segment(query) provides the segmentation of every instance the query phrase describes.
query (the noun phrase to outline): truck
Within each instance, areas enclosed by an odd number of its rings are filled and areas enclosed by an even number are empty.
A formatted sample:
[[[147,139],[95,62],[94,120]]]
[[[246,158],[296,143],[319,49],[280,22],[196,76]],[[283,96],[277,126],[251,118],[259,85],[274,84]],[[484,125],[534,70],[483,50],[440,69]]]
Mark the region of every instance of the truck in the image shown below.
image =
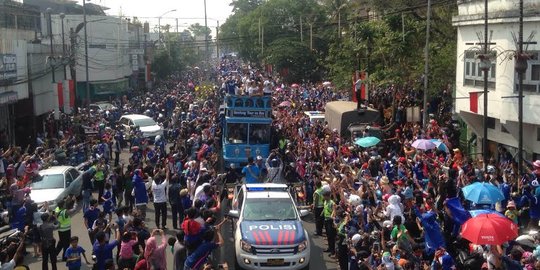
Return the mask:
[[[235,257],[235,269],[277,269],[308,270],[310,259],[310,243],[308,233],[303,227],[301,218],[309,214],[309,210],[299,210],[293,198],[287,185],[266,183],[267,184],[244,184],[235,195],[228,216],[233,219]]]

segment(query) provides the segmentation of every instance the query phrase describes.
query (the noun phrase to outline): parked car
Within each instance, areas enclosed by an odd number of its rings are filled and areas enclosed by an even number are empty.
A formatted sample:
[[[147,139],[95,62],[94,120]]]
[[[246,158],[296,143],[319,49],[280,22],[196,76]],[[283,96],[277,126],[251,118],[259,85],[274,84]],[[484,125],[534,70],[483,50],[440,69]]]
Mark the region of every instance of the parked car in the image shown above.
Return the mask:
[[[124,131],[125,134],[128,134],[132,129],[137,128],[142,132],[143,137],[148,138],[153,140],[157,135],[163,136],[163,130],[161,126],[156,123],[153,119],[149,117],[144,115],[134,114],[124,115],[120,117],[119,123]]]
[[[90,109],[100,113],[104,112],[108,110],[111,110],[116,107],[112,104],[107,102],[97,102],[89,105],[89,107]]]
[[[61,200],[70,195],[80,196],[82,189],[82,172],[78,171],[75,167],[69,166],[53,166],[46,169],[39,171],[39,176],[33,179],[32,183],[30,185],[31,190],[30,195],[31,199],[36,203],[40,205],[47,201],[50,209],[54,209]]]

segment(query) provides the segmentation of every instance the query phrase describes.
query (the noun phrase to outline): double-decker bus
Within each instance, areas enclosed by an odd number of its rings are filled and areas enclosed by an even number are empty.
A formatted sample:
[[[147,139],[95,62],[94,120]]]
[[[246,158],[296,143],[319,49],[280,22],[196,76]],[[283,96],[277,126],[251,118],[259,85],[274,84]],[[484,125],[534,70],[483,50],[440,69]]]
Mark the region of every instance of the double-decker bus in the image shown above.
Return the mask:
[[[247,163],[248,156],[255,158],[259,156],[267,159],[270,149],[272,114],[271,103],[272,101],[270,96],[226,96],[222,107],[222,129],[223,131],[222,144],[224,166],[228,168],[231,164],[235,164],[239,168]]]

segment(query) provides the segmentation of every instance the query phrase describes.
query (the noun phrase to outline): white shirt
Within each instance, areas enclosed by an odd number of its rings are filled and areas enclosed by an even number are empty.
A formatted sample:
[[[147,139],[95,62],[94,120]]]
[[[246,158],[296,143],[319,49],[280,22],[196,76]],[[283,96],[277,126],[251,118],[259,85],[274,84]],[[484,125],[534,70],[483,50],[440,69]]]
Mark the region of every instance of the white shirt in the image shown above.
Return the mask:
[[[203,192],[204,186],[208,186],[211,184],[207,183],[205,183],[197,187],[195,191],[193,203],[198,199],[200,200],[204,194],[204,190]]]
[[[154,181],[153,180],[152,185],[153,199],[154,203],[162,203],[167,202],[167,194],[166,190],[168,185],[168,181],[166,180],[159,184],[158,184]]]

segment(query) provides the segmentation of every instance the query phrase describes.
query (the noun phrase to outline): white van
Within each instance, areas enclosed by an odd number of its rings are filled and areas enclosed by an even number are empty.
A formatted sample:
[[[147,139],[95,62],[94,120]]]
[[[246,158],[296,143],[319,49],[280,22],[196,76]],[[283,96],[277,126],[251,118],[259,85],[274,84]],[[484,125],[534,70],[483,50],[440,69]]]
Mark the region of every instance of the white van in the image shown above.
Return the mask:
[[[132,129],[136,127],[142,132],[143,137],[153,139],[158,135],[163,136],[163,130],[161,126],[156,123],[153,119],[149,117],[144,115],[134,114],[125,115],[121,116],[119,122],[122,127],[126,133]]]

